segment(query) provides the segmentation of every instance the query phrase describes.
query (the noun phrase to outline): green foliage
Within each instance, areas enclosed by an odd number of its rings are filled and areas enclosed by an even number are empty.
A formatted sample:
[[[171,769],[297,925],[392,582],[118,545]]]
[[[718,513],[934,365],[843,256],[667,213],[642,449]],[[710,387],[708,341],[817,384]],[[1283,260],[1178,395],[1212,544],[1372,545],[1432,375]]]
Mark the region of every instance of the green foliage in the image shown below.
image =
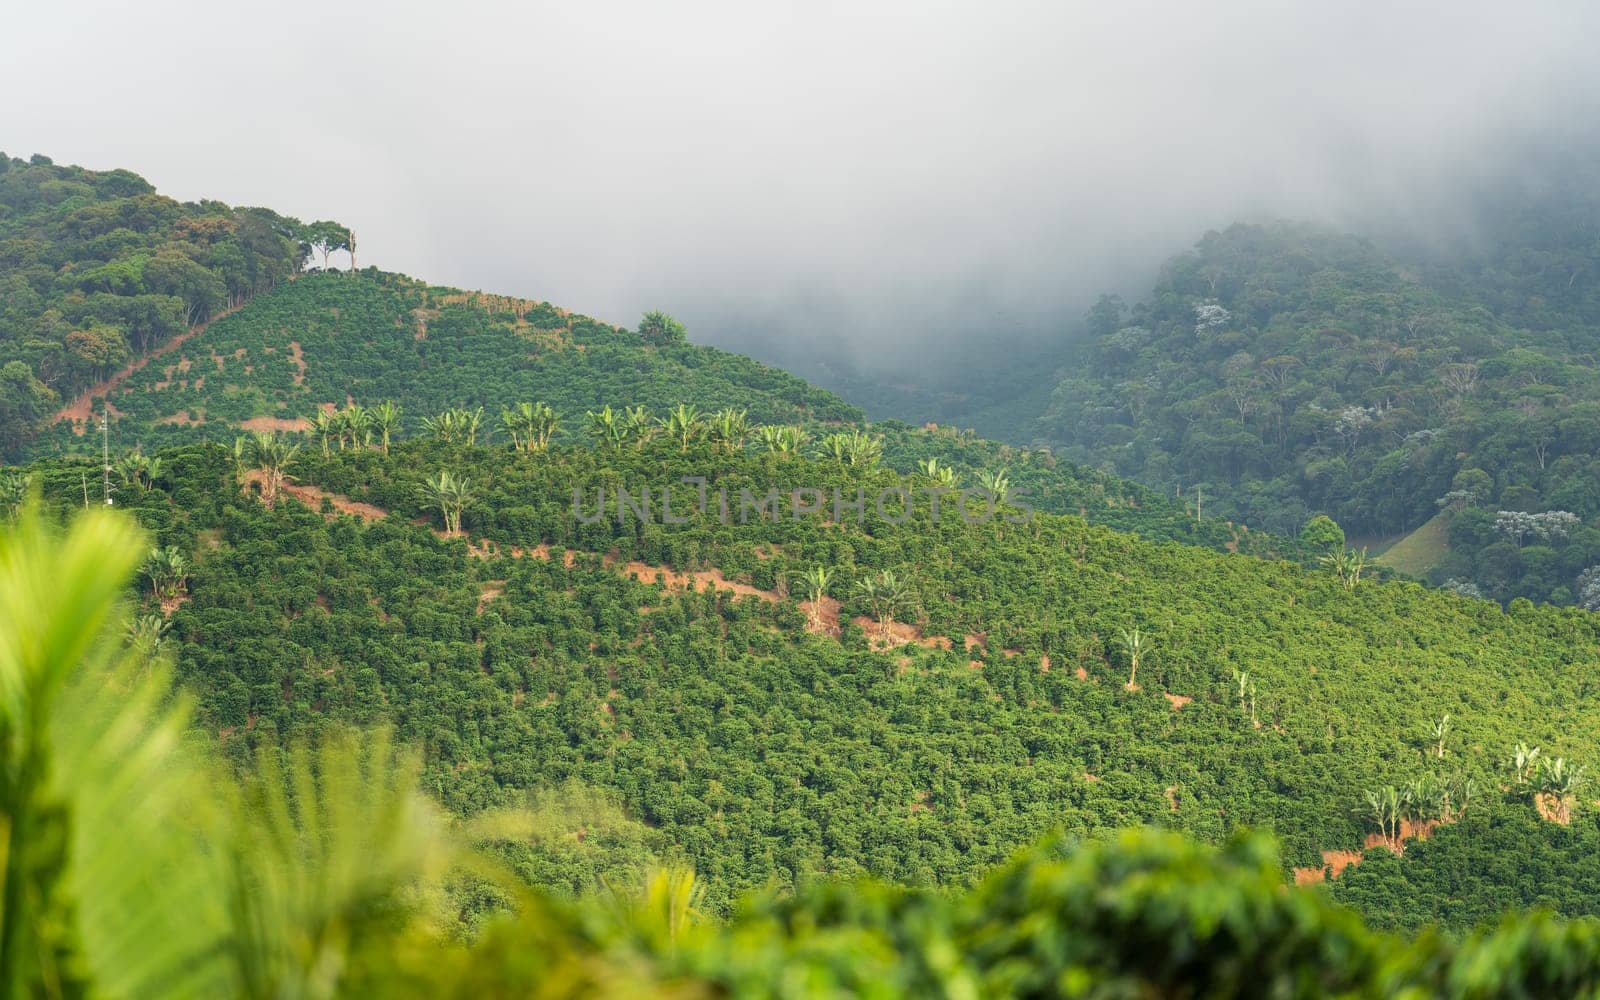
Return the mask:
[[[584,842],[582,865],[563,877],[551,841],[497,849],[513,866],[570,894],[656,859],[693,865],[710,911],[725,914],[740,891],[867,873],[908,884],[963,886],[1054,826],[1087,835],[1138,822],[1172,827],[1218,842],[1242,824],[1272,828],[1295,866],[1318,866],[1322,849],[1357,847],[1368,832],[1362,789],[1461,776],[1488,790],[1503,781],[1496,756],[1519,739],[1581,764],[1596,761],[1600,697],[1584,679],[1600,630],[1577,610],[1499,608],[1411,585],[1365,580],[1352,591],[1327,571],[1116,534],[1069,515],[1040,514],[1026,524],[933,519],[925,503],[903,524],[816,515],[719,519],[717,496],[801,484],[848,496],[924,482],[923,473],[689,444],[664,436],[613,450],[555,444],[538,453],[416,438],[378,449],[298,453],[294,496],[318,489],[389,511],[369,523],[281,495],[272,510],[235,485],[234,457],[216,446],[162,452],[163,476],[149,489],[118,500],[189,561],[187,590],[172,605],[168,649],[197,700],[197,718],[237,763],[330,726],[392,724],[403,742],[423,748],[423,785],[456,814],[512,807],[574,780],[610,800],[650,832]],[[580,522],[572,516],[573,489],[591,499],[602,484],[677,484],[682,475],[709,475],[706,511],[675,485],[673,509],[690,523]],[[628,562],[690,573],[714,570],[771,598],[663,588]],[[42,462],[28,471],[52,505],[80,507],[82,464]],[[475,495],[458,522],[472,537],[440,537],[436,487],[445,472]],[[1473,813],[1533,812],[1530,798],[1480,797]],[[890,430],[888,453],[907,447],[941,441]],[[1435,726],[1449,714],[1448,753],[1439,772]],[[1141,638],[1137,678],[1121,631],[1137,627]],[[821,594],[841,600],[834,639],[830,607],[795,603]],[[1051,481],[1012,453],[1009,475]],[[1175,711],[1163,693],[1194,699]]]
[[[1287,827],[1347,786],[1336,760],[1361,751],[1403,766],[1407,754],[1381,751],[1383,730],[1406,711],[1357,678],[1341,711],[1361,736],[1296,770],[1324,722],[1313,699],[1278,707],[1284,738],[1209,716],[1204,698],[1175,713],[1158,699],[986,657],[982,672],[932,652],[907,676],[861,669],[881,654],[861,649],[834,663],[834,641],[805,635],[773,645],[780,608],[654,590],[600,561],[479,559],[400,520],[361,527],[286,504],[272,511],[227,496],[229,459],[210,448],[167,454],[170,488],[193,505],[161,532],[188,545],[218,516],[225,552],[201,560],[191,601],[174,616],[182,672],[198,693],[205,726],[234,669],[260,675],[263,699],[243,730],[262,736],[240,781],[222,780],[204,754],[182,746],[161,663],[125,640],[119,602],[146,543],[125,514],[89,510],[63,535],[31,511],[0,539],[0,816],[6,841],[0,966],[8,993],[299,995],[647,994],[691,988],[745,996],[805,992],[988,996],[1047,995],[1592,995],[1600,981],[1600,925],[1521,915],[1453,942],[1429,933],[1410,941],[1371,930],[1319,890],[1284,889],[1284,864],[1265,838],[1221,831],[1204,817],[1221,812]],[[1282,597],[1320,606],[1304,624],[1339,658],[1332,622],[1428,612],[1441,670],[1471,670],[1449,656],[1454,631],[1594,644],[1572,611],[1474,612],[1412,585],[1374,585],[1349,594],[1292,567],[1139,543],[1045,516],[1031,566],[1076,533],[1148,570],[1141,591],[1166,578],[1237,594],[1259,577],[1277,641],[1299,633]],[[1479,912],[1497,880],[1457,855],[1502,826],[1544,865],[1565,850],[1528,807],[1510,804],[1468,815],[1386,864],[1380,852],[1333,884],[1385,922],[1436,899],[1406,879],[1459,868]],[[357,740],[330,726],[313,751],[290,734],[312,718],[346,718],[364,663],[375,665],[404,742],[423,746],[422,783],[456,800],[489,769],[513,778],[515,746],[532,750],[539,790],[453,824],[416,794],[418,766],[381,734]],[[763,543],[810,552],[840,533],[858,558],[828,560],[854,574],[894,551],[932,582],[941,551],[958,564],[993,548],[1014,562],[1026,551],[971,526],[866,532],[768,525]],[[1564,692],[1559,669],[1545,679],[1556,700],[1520,710],[1493,681],[1510,663],[1448,688],[1485,694],[1494,713],[1453,715],[1469,744],[1503,723],[1537,730],[1553,711],[1592,711],[1592,697]],[[1164,803],[1144,816],[1216,837],[1220,849],[1154,830],[1052,839],[1007,861],[1005,855],[1062,822],[1081,831],[1134,820],[1147,781],[1170,781],[1174,767],[1194,768],[1180,785],[1195,807],[1170,819]],[[727,879],[766,845],[801,850],[791,891],[729,905]],[[386,459],[377,451],[338,452],[314,469],[323,481],[417,477],[434,445]],[[504,612],[439,614],[482,570],[521,576]],[[618,598],[658,603],[674,628],[613,644],[601,622],[632,620],[601,609]],[[1544,795],[1576,792],[1581,772],[1522,745],[1512,763]],[[553,701],[517,704],[501,649],[516,659],[596,667],[522,681],[550,685]],[[1170,656],[1215,661],[1217,642],[1168,595]],[[967,865],[929,881],[974,885],[951,892],[827,878],[875,869],[919,882],[906,860]],[[514,464],[518,476],[571,475],[591,456],[557,449]],[[1296,681],[1245,628],[1225,636],[1288,687]],[[784,789],[778,827],[760,835],[749,825],[763,788]],[[1382,794],[1398,804],[1441,800],[1425,774]],[[458,740],[511,723],[504,742],[477,763]],[[992,829],[1031,812],[1038,825],[996,855]],[[686,534],[728,561],[742,546],[701,523]],[[738,737],[742,701],[767,722],[757,751]],[[156,523],[172,505],[156,486],[129,507]],[[518,888],[507,869],[579,897],[566,903]],[[1095,762],[1080,756],[1100,718],[1115,722]],[[871,748],[904,741],[904,754],[874,776]],[[1050,763],[1063,750],[1069,769],[1098,768],[1102,793]],[[1207,747],[1232,742],[1231,754],[1183,752],[1187,725]],[[468,713],[439,728],[418,724],[417,710]],[[1023,795],[1071,787],[1077,792],[1029,810]],[[256,660],[257,620],[283,640]],[[1027,763],[990,764],[1011,754],[1006,733],[1026,742]],[[54,495],[71,466],[35,470]],[[606,712],[576,689],[610,683]],[[582,726],[581,743],[535,720]],[[1014,578],[1004,601],[1026,600],[1025,577]],[[678,454],[667,440],[639,468]],[[249,748],[243,736],[219,742],[224,754]],[[485,529],[510,541],[510,526],[493,517]],[[296,724],[283,691],[309,714]],[[1104,755],[1135,748],[1123,766]]]
[[[1344,531],[1335,521],[1325,515],[1319,514],[1307,521],[1301,530],[1299,538],[1308,548],[1320,554],[1329,554],[1344,550],[1346,538]]]
[[[1426,280],[1358,239],[1303,225],[1236,226],[1206,235],[1192,252],[1170,260],[1148,299],[1124,317],[1120,303],[1103,301],[1094,319],[1099,328],[1070,376],[1057,384],[1039,433],[1069,456],[1169,490],[1201,483],[1216,515],[1288,534],[1314,511],[1326,511],[1357,536],[1395,536],[1422,525],[1441,508],[1458,520],[1472,508],[1575,513],[1582,526],[1532,553],[1501,547],[1493,531],[1451,529],[1448,557],[1424,567],[1431,582],[1463,579],[1505,603],[1517,597],[1572,602],[1574,578],[1600,560],[1600,476],[1594,462],[1600,386],[1583,318],[1594,310],[1569,288],[1555,296],[1573,312],[1531,307],[1524,290],[1548,283],[1547,269],[1523,270],[1529,252],[1509,244],[1479,278],[1497,293],[1489,297],[1446,265],[1429,266]],[[1569,277],[1588,267],[1589,239],[1568,225],[1553,227],[1577,241],[1541,259],[1566,261]],[[1550,235],[1524,229],[1518,239],[1549,241]],[[1329,535],[1316,544],[1342,549]]]
[[[68,401],[136,356],[284,281],[299,271],[305,256],[301,223],[263,209],[234,208],[212,201],[184,204],[158,194],[142,179],[125,171],[103,172],[7,159],[0,173],[0,454],[17,453],[43,428],[56,404]]]
[[[652,311],[643,315],[637,330],[638,336],[648,342],[659,345],[682,344],[688,339],[684,325],[664,312]]]
[[[680,403],[705,411],[743,411],[751,424],[859,420],[859,410],[782,372],[712,348],[676,342],[644,349],[635,334],[537,302],[458,292],[371,270],[352,274],[306,274],[253,298],[246,307],[216,321],[173,353],[132,373],[112,396],[114,436],[150,448],[202,439],[227,440],[250,422],[315,422],[319,408],[359,404],[372,420],[384,401],[391,401],[416,422],[411,432],[429,433],[423,423],[450,411],[491,414],[489,423],[479,417],[478,437],[500,423],[499,414],[534,399],[572,422],[548,429],[553,441],[578,435],[584,412],[630,403],[663,414]],[[87,452],[93,443],[62,423],[31,444],[32,454]],[[0,379],[0,413],[14,395],[20,406],[47,416],[51,406],[30,403],[30,388]]]

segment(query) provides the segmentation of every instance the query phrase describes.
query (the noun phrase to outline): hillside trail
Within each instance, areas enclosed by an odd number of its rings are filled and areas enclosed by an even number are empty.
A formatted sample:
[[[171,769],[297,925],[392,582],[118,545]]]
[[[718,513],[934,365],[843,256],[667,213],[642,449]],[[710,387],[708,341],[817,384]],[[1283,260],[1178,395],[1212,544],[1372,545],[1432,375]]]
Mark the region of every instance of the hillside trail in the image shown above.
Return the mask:
[[[202,323],[190,327],[135,359],[122,369],[105,380],[90,387],[71,403],[57,412],[52,422],[57,423],[70,420],[81,425],[86,425],[94,416],[94,402],[107,397],[127,379],[156,359],[176,351],[190,340],[201,334],[214,322],[233,314],[244,306],[240,305],[224,309]]]

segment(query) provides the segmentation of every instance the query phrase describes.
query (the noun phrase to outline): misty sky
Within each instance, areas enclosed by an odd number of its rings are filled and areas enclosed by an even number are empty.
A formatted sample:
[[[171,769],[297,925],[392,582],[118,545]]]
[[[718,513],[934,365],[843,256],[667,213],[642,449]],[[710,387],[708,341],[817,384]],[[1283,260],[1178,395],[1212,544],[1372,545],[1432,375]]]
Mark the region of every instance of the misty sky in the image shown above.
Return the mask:
[[[611,3],[353,3],[267,6],[158,0],[140,3],[14,4],[0,40],[0,149],[99,168],[130,167],[180,199],[209,197],[345,222],[358,232],[363,261],[444,283],[522,294],[630,325],[644,308],[662,307],[686,320],[693,336],[771,357],[798,343],[916,364],[952,338],[1065,329],[1104,288],[1138,293],[1162,258],[1240,216],[1316,216],[1355,226],[1386,219],[1438,229],[1462,186],[1514,163],[1524,147],[1591,118],[1600,88],[1592,48],[1600,15],[1594,4],[1389,3],[1179,3]]]

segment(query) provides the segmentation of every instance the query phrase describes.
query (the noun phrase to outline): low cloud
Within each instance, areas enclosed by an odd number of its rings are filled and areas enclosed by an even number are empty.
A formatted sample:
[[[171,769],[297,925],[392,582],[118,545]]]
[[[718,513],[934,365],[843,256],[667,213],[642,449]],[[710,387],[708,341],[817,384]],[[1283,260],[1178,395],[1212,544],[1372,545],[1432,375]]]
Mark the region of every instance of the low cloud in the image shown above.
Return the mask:
[[[946,347],[1060,335],[1102,289],[1138,295],[1165,256],[1238,217],[1305,216],[1434,246],[1470,238],[1474,202],[1495,184],[1536,172],[1542,149],[1570,147],[1576,126],[1593,118],[1599,73],[1589,50],[1600,14],[1592,5],[1393,4],[1158,3],[824,4],[346,4],[300,12],[162,0],[144,5],[31,5],[11,13],[0,47],[0,90],[25,97],[0,106],[0,148],[98,167],[128,166],[180,198],[212,197],[347,222],[359,233],[363,261],[452,284],[535,296],[626,324],[648,307],[677,313],[695,336],[769,357],[807,357],[917,372],[938,367]]]

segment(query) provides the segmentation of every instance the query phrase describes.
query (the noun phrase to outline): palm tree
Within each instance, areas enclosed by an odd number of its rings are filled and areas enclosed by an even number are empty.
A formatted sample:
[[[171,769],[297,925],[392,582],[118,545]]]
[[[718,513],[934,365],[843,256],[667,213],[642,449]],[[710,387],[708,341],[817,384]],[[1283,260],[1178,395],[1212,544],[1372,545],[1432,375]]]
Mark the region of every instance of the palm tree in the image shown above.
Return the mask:
[[[849,436],[841,432],[835,432],[824,436],[818,443],[818,457],[829,459],[842,464],[848,461],[849,447]]]
[[[1381,838],[1393,849],[1398,845],[1402,818],[1407,806],[1406,795],[1392,785],[1366,791],[1366,797],[1370,815],[1378,826]]]
[[[691,404],[680,403],[665,417],[658,420],[659,424],[666,433],[680,443],[680,451],[686,451],[690,443],[705,432],[705,424],[699,410]]]
[[[274,508],[276,500],[283,484],[288,478],[286,470],[296,457],[300,447],[299,443],[294,443],[272,431],[267,431],[254,434],[250,447],[250,460],[254,467],[263,473],[262,494],[263,502],[270,509]]]
[[[1511,763],[1512,783],[1519,787],[1528,785],[1532,780],[1540,764],[1540,748],[1530,747],[1519,741],[1515,746]]]
[[[63,530],[25,506],[15,527],[0,533],[0,691],[0,728],[7,751],[0,755],[0,885],[0,996],[331,996],[349,993],[368,943],[383,945],[425,918],[418,900],[440,890],[440,874],[459,860],[437,812],[417,790],[418,761],[396,749],[386,735],[331,737],[318,748],[265,749],[251,774],[240,780],[186,747],[189,725],[165,664],[127,639],[160,631],[151,621],[130,626],[119,615],[122,597],[149,545],[133,519],[103,508],[84,512]],[[666,911],[692,915],[693,905]]]
[[[385,401],[368,410],[372,428],[378,434],[382,453],[388,454],[392,435],[399,433],[403,408],[391,401]]]
[[[811,607],[809,613],[810,623],[813,629],[818,628],[821,622],[820,615],[822,599],[826,596],[833,579],[833,573],[828,567],[819,564],[799,574],[799,579],[807,594]]]
[[[461,515],[464,508],[472,503],[475,498],[468,479],[457,477],[447,470],[442,470],[435,478],[427,481],[417,490],[427,506],[439,508],[443,517],[447,533],[454,535],[460,532]]]
[[[182,594],[186,588],[189,566],[182,552],[174,546],[151,549],[143,571],[151,583],[153,596],[161,601],[170,601]]]
[[[1436,757],[1442,759],[1445,755],[1446,749],[1445,744],[1450,730],[1450,714],[1445,714],[1433,727],[1432,731],[1436,744]]]
[[[350,441],[352,431],[349,413],[342,409],[333,412],[332,424],[338,448],[341,452],[346,450]]]
[[[870,468],[876,465],[882,455],[882,439],[868,434],[857,428],[851,430],[846,437],[846,456],[850,466]]]
[[[825,436],[818,444],[821,457],[852,466],[869,468],[877,464],[882,454],[882,440],[857,428],[847,432],[836,432]]]
[[[532,429],[532,445],[530,450],[541,452],[548,448],[554,435],[560,428],[561,416],[554,408],[542,402],[537,402],[534,407]]]
[[[1136,675],[1142,658],[1148,655],[1154,644],[1148,635],[1136,627],[1131,630],[1122,630],[1120,640],[1130,664],[1130,675],[1125,687],[1129,690],[1136,690]]]
[[[464,432],[466,444],[470,447],[476,446],[476,439],[483,425],[484,415],[482,406],[470,411],[464,409],[458,410],[460,424]]]
[[[236,436],[229,453],[233,463],[235,480],[236,485],[242,485],[250,462],[251,452],[250,440],[243,436]]]

